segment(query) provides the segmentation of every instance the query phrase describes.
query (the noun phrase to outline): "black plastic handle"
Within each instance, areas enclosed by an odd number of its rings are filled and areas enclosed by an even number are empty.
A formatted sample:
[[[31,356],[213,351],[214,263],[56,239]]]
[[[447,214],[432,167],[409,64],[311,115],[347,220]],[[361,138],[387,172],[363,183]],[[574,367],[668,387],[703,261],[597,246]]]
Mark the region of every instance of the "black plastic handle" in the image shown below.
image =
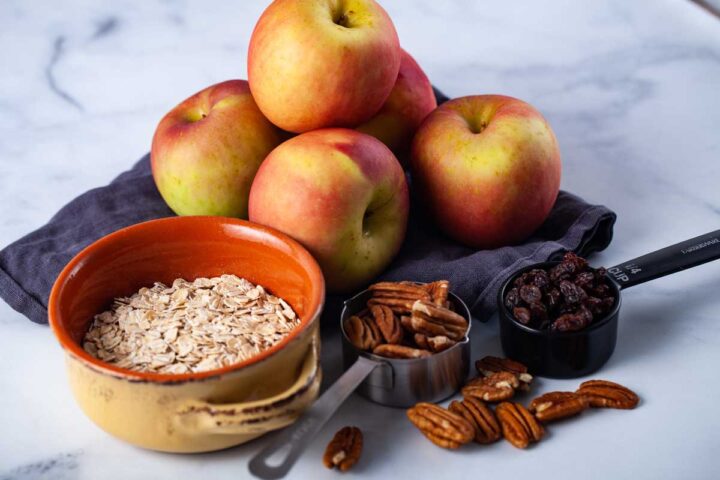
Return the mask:
[[[623,289],[683,270],[720,258],[720,230],[711,232],[650,253],[608,269],[608,273],[619,285]]]

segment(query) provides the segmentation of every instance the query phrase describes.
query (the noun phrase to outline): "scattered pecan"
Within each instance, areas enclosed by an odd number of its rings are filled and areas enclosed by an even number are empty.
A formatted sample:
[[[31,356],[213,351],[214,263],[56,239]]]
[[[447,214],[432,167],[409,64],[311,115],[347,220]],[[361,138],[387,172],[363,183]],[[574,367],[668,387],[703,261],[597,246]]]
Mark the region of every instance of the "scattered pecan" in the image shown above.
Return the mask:
[[[446,280],[440,280],[427,284],[428,291],[430,295],[430,300],[436,305],[441,306],[445,306],[448,299],[449,287],[449,282]]]
[[[519,403],[503,402],[496,407],[496,414],[502,427],[503,434],[506,440],[514,446],[521,449],[525,448],[532,442],[538,442],[544,435],[544,429],[527,409]]]
[[[520,382],[519,390],[528,391],[533,378],[527,371],[527,367],[521,363],[510,359],[491,356],[487,356],[475,362],[475,366],[478,372],[484,376],[488,376],[496,372],[509,372],[515,374]]]
[[[407,359],[422,358],[432,356],[431,352],[423,349],[419,349],[401,345],[389,344],[381,344],[373,349],[373,353],[377,355],[389,358]]]
[[[613,382],[602,380],[591,380],[582,383],[576,393],[586,398],[590,406],[600,408],[633,409],[638,404],[639,399],[636,393],[624,386]]]
[[[454,449],[473,440],[475,434],[475,430],[472,424],[462,416],[452,412],[434,404],[422,402],[407,410],[407,415],[410,421],[431,441],[435,444],[441,447]]]
[[[355,315],[345,320],[344,325],[345,332],[350,342],[357,348],[361,350],[372,350],[381,342],[382,338],[381,332],[373,320],[366,317],[362,317]]]
[[[386,343],[397,344],[403,339],[403,331],[399,320],[388,306],[381,305],[373,305],[370,309],[373,317]]]
[[[519,380],[515,374],[508,372],[496,372],[486,377],[478,377],[468,382],[462,389],[462,394],[466,397],[475,397],[488,402],[497,402],[509,399],[514,395],[515,389],[519,387]]]
[[[448,409],[462,416],[475,427],[475,434],[474,438],[475,442],[482,444],[488,444],[497,441],[502,435],[501,428],[496,416],[490,408],[482,401],[474,397],[466,397],[461,401],[452,401]]]
[[[469,324],[465,318],[453,311],[443,307],[435,305],[429,302],[417,301],[412,306],[412,313],[410,325],[412,331],[416,333],[422,333],[428,336],[445,336],[453,340],[461,340],[465,335]]]
[[[581,395],[571,392],[565,392],[558,391],[546,393],[532,400],[528,409],[534,413],[535,417],[542,422],[549,422],[562,419],[576,415],[587,409],[589,405],[588,400]]]
[[[361,454],[363,446],[363,435],[359,428],[352,426],[346,426],[339,430],[334,436],[327,446],[323,458],[323,462],[326,467],[331,469],[335,467],[342,471],[350,469],[358,460]]]

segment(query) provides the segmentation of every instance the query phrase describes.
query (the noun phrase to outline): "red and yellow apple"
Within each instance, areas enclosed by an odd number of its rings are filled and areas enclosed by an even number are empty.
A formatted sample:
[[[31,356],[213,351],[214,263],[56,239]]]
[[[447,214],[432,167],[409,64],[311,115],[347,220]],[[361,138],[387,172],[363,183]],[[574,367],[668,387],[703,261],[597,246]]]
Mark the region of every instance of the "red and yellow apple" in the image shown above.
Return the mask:
[[[402,50],[400,68],[396,82],[389,96],[378,113],[366,122],[358,126],[357,130],[371,135],[377,138],[390,148],[402,164],[408,155],[414,133],[427,115],[437,107],[436,99],[429,79],[414,59],[406,51]]]
[[[374,0],[275,0],[264,12],[256,25],[251,37],[248,54],[248,76],[252,93],[261,111],[275,124],[283,129],[294,132],[302,132],[325,127],[353,127],[371,118],[381,107],[391,92],[400,68],[400,48],[397,33],[387,13]]]
[[[456,240],[476,248],[494,248],[521,242],[533,233],[546,219],[557,197],[561,174],[561,163],[558,143],[552,129],[540,113],[530,105],[518,99],[497,95],[481,95],[458,98],[441,105],[425,119],[413,140],[411,164],[413,183],[432,216],[443,231]]]
[[[152,141],[151,158],[153,176],[158,189],[169,207],[179,215],[216,215],[246,218],[249,192],[255,173],[268,153],[281,142],[281,132],[262,115],[251,95],[247,81],[241,80],[230,80],[209,87],[197,93],[176,106],[160,121]]]
[[[304,133],[285,142],[270,153],[258,171],[251,189],[249,203],[249,217],[251,221],[273,227],[291,236],[303,244],[315,256],[323,271],[330,292],[348,292],[368,283],[384,269],[398,252],[405,236],[409,205],[408,190],[403,170],[391,151],[381,142],[373,137],[350,129],[332,128]]]

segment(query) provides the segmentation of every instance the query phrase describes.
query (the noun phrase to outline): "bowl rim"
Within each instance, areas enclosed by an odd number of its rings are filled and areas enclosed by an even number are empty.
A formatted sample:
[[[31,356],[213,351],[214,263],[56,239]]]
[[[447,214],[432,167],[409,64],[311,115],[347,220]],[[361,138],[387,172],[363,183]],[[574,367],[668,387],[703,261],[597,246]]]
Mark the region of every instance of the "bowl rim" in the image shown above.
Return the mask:
[[[95,371],[133,381],[163,383],[181,383],[209,379],[233,372],[260,362],[268,358],[285,347],[314,324],[321,314],[325,301],[325,283],[323,274],[316,260],[301,244],[287,235],[270,227],[237,218],[214,216],[173,216],[145,221],[122,228],[106,235],[93,242],[76,254],[61,271],[54,283],[48,301],[48,317],[50,326],[56,338],[65,352]],[[305,320],[278,343],[243,361],[217,369],[191,373],[175,374],[136,371],[115,366],[92,356],[73,340],[65,327],[60,324],[59,296],[63,286],[74,273],[76,266],[89,255],[101,247],[109,245],[121,238],[145,230],[156,228],[162,228],[166,225],[177,223],[205,223],[215,225],[230,225],[272,237],[290,246],[297,255],[299,263],[306,265],[312,287],[316,294],[311,298],[308,315]],[[249,237],[248,241],[258,241]]]
[[[550,260],[542,262],[537,262],[518,269],[514,271],[502,283],[497,296],[497,301],[499,321],[508,323],[528,333],[539,336],[554,338],[568,338],[582,336],[586,335],[605,326],[618,316],[621,305],[621,290],[618,284],[608,275],[606,275],[612,288],[615,289],[615,301],[612,310],[606,314],[603,318],[587,327],[580,330],[570,331],[559,331],[541,330],[524,325],[517,321],[504,304],[504,299],[506,291],[513,281],[523,273],[533,269],[549,267],[559,264],[561,260]]]

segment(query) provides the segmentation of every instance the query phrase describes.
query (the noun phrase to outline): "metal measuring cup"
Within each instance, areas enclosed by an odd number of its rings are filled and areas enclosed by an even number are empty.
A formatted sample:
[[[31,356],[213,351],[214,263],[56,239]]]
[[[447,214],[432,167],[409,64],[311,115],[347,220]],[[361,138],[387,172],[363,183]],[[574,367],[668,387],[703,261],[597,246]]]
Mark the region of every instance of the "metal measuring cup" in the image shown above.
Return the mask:
[[[586,328],[578,331],[558,332],[537,329],[524,325],[517,321],[505,305],[504,299],[514,280],[525,272],[535,268],[548,269],[560,262],[543,262],[525,267],[512,274],[503,284],[498,294],[498,306],[501,344],[505,355],[526,365],[533,375],[557,378],[577,378],[594,372],[605,364],[615,349],[621,304],[621,290],[720,258],[720,229],[642,256],[607,269],[608,282],[615,300],[613,307],[603,318],[597,319]]]
[[[261,479],[277,479],[286,475],[305,448],[350,394],[355,391],[375,403],[395,407],[409,407],[419,402],[438,402],[451,396],[459,390],[468,376],[471,356],[469,334],[472,321],[469,309],[461,299],[450,291],[448,296],[456,312],[468,320],[468,329],[464,338],[448,349],[425,358],[407,359],[398,359],[382,357],[357,349],[349,340],[344,328],[345,319],[362,311],[373,292],[365,290],[345,302],[340,318],[345,372],[295,423],[282,431],[248,463],[250,472]],[[277,464],[269,459],[275,455],[281,456],[281,461]]]

